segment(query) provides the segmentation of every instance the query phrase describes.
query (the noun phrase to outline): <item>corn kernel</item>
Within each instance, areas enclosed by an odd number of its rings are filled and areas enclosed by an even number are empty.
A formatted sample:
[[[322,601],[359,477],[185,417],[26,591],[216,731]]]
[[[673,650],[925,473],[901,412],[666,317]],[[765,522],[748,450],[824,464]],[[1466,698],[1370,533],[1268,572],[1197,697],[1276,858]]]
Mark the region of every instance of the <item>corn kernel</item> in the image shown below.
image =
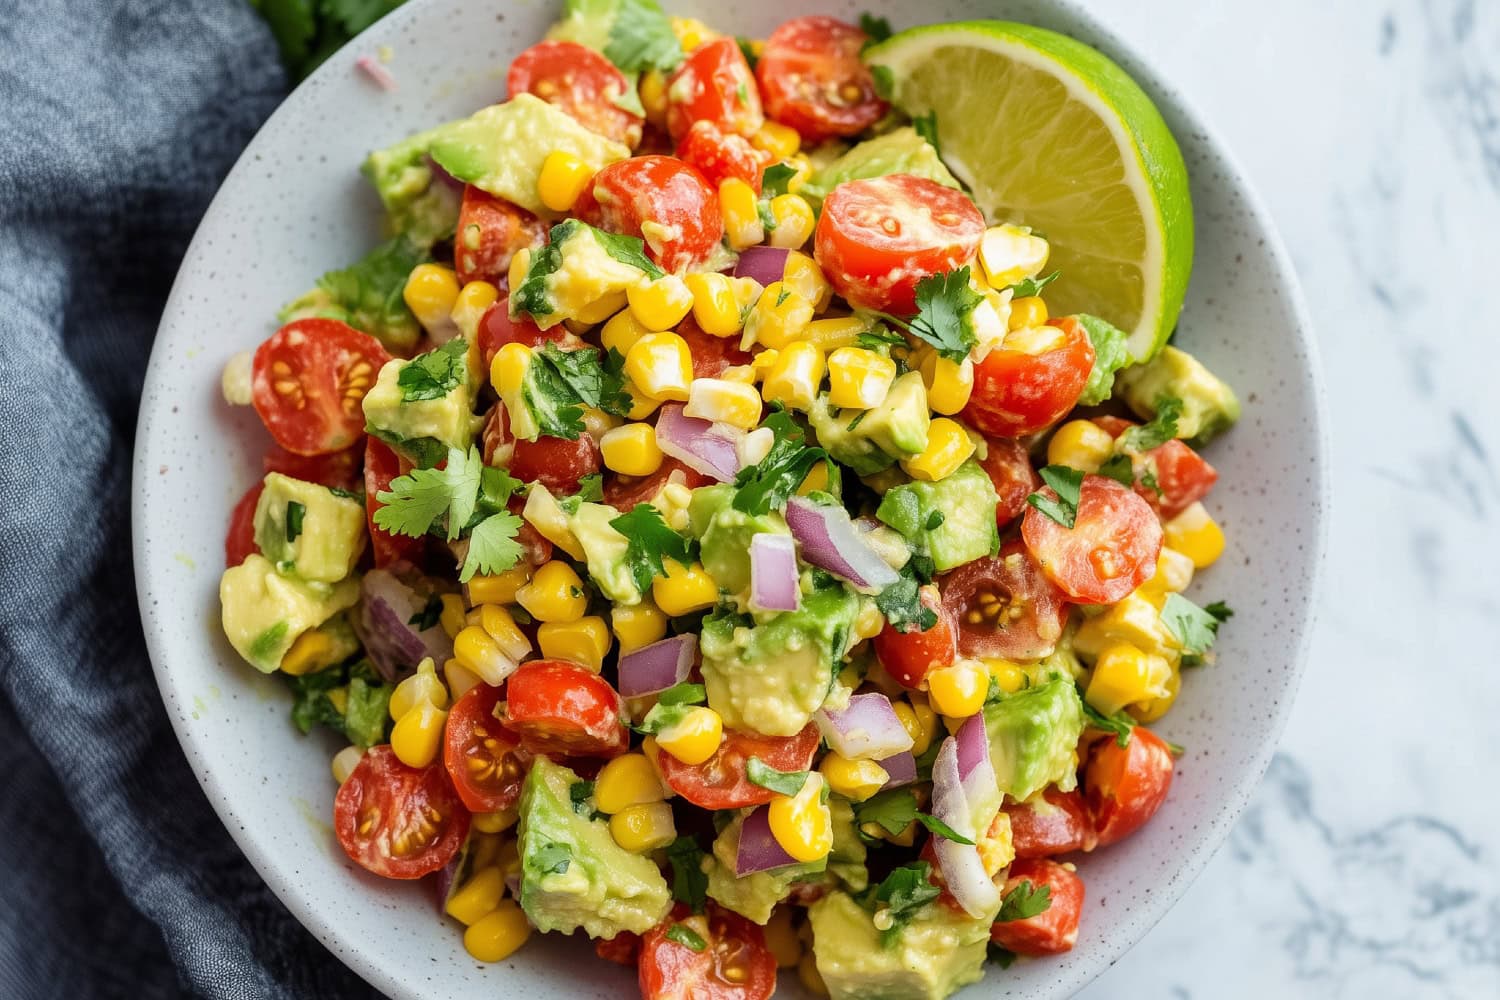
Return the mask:
[[[812,304],[815,312],[820,313],[827,309],[832,299],[832,288],[819,265],[810,255],[794,251],[787,254],[783,269],[783,283]]]
[[[718,599],[718,586],[697,561],[687,567],[668,557],[664,562],[667,574],[654,580],[652,588],[654,602],[668,617],[676,617],[712,607]]]
[[[589,164],[575,155],[563,150],[553,150],[545,158],[538,176],[537,185],[538,196],[545,206],[553,212],[564,213],[569,212],[592,178],[593,171]]]
[[[627,355],[631,347],[644,336],[652,331],[643,325],[631,308],[615,313],[603,326],[600,333],[602,346],[606,352],[612,349],[617,351],[623,356]]]
[[[1005,350],[1015,351],[1034,357],[1054,351],[1064,346],[1067,336],[1059,327],[1048,325],[1030,327],[1013,330],[1005,334],[1002,345]]]
[[[1202,569],[1212,565],[1224,552],[1226,541],[1222,530],[1201,502],[1196,502],[1164,524],[1166,544],[1175,550],[1189,557],[1196,568]]]
[[[334,755],[331,762],[331,770],[336,782],[341,785],[346,781],[363,758],[364,750],[357,746],[352,745],[344,748]]]
[[[499,298],[498,288],[492,283],[485,281],[471,281],[463,286],[455,300],[450,313],[450,319],[460,334],[472,345],[476,336],[478,325],[484,314]]]
[[[927,447],[918,455],[901,461],[902,468],[914,479],[932,482],[940,481],[953,473],[975,452],[976,444],[962,425],[947,417],[939,417],[932,420],[929,429]]]
[[[427,701],[408,710],[394,725],[391,735],[391,747],[398,760],[410,767],[425,768],[435,760],[442,741],[447,712]]]
[[[1026,685],[1027,675],[1024,669],[1018,664],[1009,660],[998,658],[985,658],[984,663],[990,676],[994,678],[1001,690],[1008,694],[1016,693]]]
[[[861,639],[871,639],[883,632],[885,625],[885,619],[884,615],[874,601],[867,598],[861,601],[861,607],[855,619],[854,630],[856,636]]]
[[[490,866],[477,869],[467,882],[449,897],[445,906],[446,913],[466,926],[470,926],[497,908],[504,896],[505,888],[503,875],[498,867]]]
[[[697,324],[704,332],[714,336],[727,337],[739,332],[742,324],[741,309],[733,280],[724,274],[705,272],[696,272],[686,276],[685,281],[693,295],[693,315]]]
[[[508,288],[517,289],[523,283],[529,269],[532,253],[530,247],[523,247],[513,255],[507,271]]]
[[[889,358],[874,351],[856,347],[842,347],[828,355],[829,401],[832,405],[843,408],[870,409],[883,402],[896,375],[896,363]]]
[[[460,698],[472,688],[483,682],[477,674],[467,668],[455,658],[451,658],[445,661],[443,668],[443,678],[452,698],[456,699]]]
[[[613,630],[619,642],[621,654],[625,654],[660,640],[665,636],[667,627],[667,616],[648,601],[634,606],[615,605],[610,611]]]
[[[721,215],[725,234],[732,250],[739,251],[760,243],[765,237],[764,225],[759,215],[755,190],[742,179],[737,177],[729,177],[720,182],[718,191]]]
[[[925,697],[914,694],[909,697],[908,702],[895,702],[897,715],[913,740],[912,754],[919,756],[928,751],[937,729],[937,716]]]
[[[523,519],[530,524],[545,538],[573,558],[582,561],[587,557],[581,544],[572,532],[568,516],[548,490],[538,484],[529,489],[526,502],[522,512]]]
[[[769,242],[771,246],[793,250],[802,248],[812,236],[815,224],[813,212],[807,201],[799,195],[789,193],[773,197],[770,202],[770,210],[776,227],[771,230]]]
[[[605,433],[599,442],[602,460],[606,468],[623,475],[638,476],[648,476],[656,472],[662,464],[664,457],[658,444],[654,427],[647,423],[632,422],[613,429]]]
[[[874,760],[851,760],[835,752],[829,752],[818,767],[832,791],[856,802],[861,802],[877,793],[889,779],[889,774]]]
[[[778,281],[767,285],[746,316],[741,344],[741,349],[748,350],[755,342],[770,348],[780,349],[801,336],[814,314],[813,308],[806,298],[795,292],[784,282]]]
[[[576,310],[575,318],[581,322],[590,326],[604,322],[628,306],[628,293],[624,290],[617,290],[606,294],[590,303]]]
[[[643,421],[661,406],[661,400],[654,399],[644,394],[631,382],[627,378],[624,389],[631,402],[631,406],[626,415],[630,421]]]
[[[602,617],[586,616],[575,622],[554,622],[541,624],[538,629],[538,645],[543,656],[549,659],[564,659],[583,666],[596,673],[600,671],[611,644],[609,629]]]
[[[423,704],[429,703],[440,709],[446,708],[448,704],[448,692],[436,674],[434,661],[429,657],[422,660],[416,672],[405,678],[397,684],[389,699],[388,710],[392,720],[399,721],[405,714]]]
[[[475,609],[477,616],[477,622],[507,656],[519,662],[524,659],[531,648],[530,641],[518,626],[510,612],[503,606],[496,604],[484,604]]]
[[[1115,643],[1126,643],[1146,652],[1168,657],[1176,656],[1179,645],[1175,637],[1163,622],[1156,607],[1138,591],[1130,594],[1104,611],[1085,620],[1074,635],[1073,645],[1077,652],[1086,657],[1102,655],[1105,648]]]
[[[799,133],[791,127],[768,120],[750,136],[750,142],[755,148],[767,153],[775,160],[785,159],[797,153],[800,148],[801,139]]]
[[[492,637],[481,627],[474,625],[463,628],[454,639],[454,658],[465,668],[491,686],[499,686],[516,668],[518,664],[516,660],[506,655]]]
[[[501,810],[484,813],[476,813],[473,817],[473,828],[483,833],[490,834],[498,834],[510,829],[517,824],[519,817],[518,807],[514,805]]]
[[[463,938],[466,951],[477,961],[492,963],[502,961],[522,946],[530,936],[532,929],[520,907],[513,900],[503,900],[495,909],[468,927]]]
[[[860,316],[833,317],[814,320],[807,325],[800,339],[817,347],[827,353],[843,348],[852,347],[857,344],[859,335],[869,330],[869,323]]]
[[[762,405],[760,394],[753,385],[714,378],[698,378],[691,383],[688,401],[683,411],[685,416],[725,423],[747,430],[755,427],[761,421]]]
[[[831,850],[833,837],[831,815],[827,805],[821,801],[821,792],[824,785],[823,774],[812,771],[802,785],[802,789],[792,796],[775,795],[768,808],[768,822],[773,837],[783,850],[798,862],[810,863],[826,857]]]
[[[595,804],[599,811],[613,815],[631,806],[663,801],[665,796],[661,780],[649,760],[642,753],[629,753],[608,762],[600,771],[595,782]]]
[[[810,158],[804,153],[800,152],[784,158],[784,162],[794,169],[794,174],[786,181],[786,190],[790,193],[796,194],[805,184],[813,173],[813,168]]]
[[[567,562],[552,560],[536,570],[530,583],[520,589],[516,601],[537,620],[543,622],[575,622],[583,617],[587,609],[588,600],[581,578]]]
[[[762,394],[767,402],[779,402],[790,409],[809,410],[814,403],[827,365],[822,351],[811,344],[799,341],[790,344],[780,351],[767,372],[762,387]]]
[[[716,753],[723,738],[722,718],[713,709],[702,706],[697,706],[688,710],[676,723],[663,729],[655,735],[656,746],[683,763],[692,766],[704,763]]]
[[[1046,264],[1050,249],[1047,241],[1030,233],[1029,229],[1008,224],[989,228],[981,239],[979,257],[989,285],[995,289],[1001,289],[1039,273]]]
[[[457,331],[450,316],[461,289],[453,269],[438,264],[424,263],[412,268],[403,289],[403,298],[407,306],[418,321],[434,339],[451,337]]]
[[[701,20],[688,17],[672,16],[670,20],[671,28],[684,52],[690,53],[704,43],[718,37],[717,33],[713,31]]]
[[[754,381],[761,382],[776,364],[780,356],[780,352],[773,349],[765,349],[754,354],[750,366]]]
[[[1047,459],[1049,464],[1067,466],[1089,474],[1096,473],[1114,452],[1114,440],[1108,432],[1089,420],[1078,419],[1069,421],[1057,428],[1047,445]]]
[[[525,398],[525,384],[532,360],[533,352],[523,344],[513,342],[502,346],[491,359],[490,376],[492,386],[504,404],[511,434],[518,439],[535,440],[539,433],[539,427]]]
[[[639,86],[639,95],[647,119],[659,128],[664,129],[668,102],[666,90],[666,77],[659,69],[649,69],[642,74]]]
[[[957,719],[966,719],[982,709],[988,689],[989,673],[974,661],[962,660],[951,666],[929,671],[927,675],[928,691],[932,708],[942,715]]]
[[[687,401],[693,376],[691,352],[683,338],[672,332],[658,332],[645,335],[632,346],[626,356],[625,371],[632,384],[648,397],[660,401]]]
[[[464,587],[470,603],[477,605],[489,604],[502,605],[514,603],[516,593],[530,578],[530,565],[523,563],[514,568],[498,574],[484,575],[474,575]]]
[[[829,475],[827,463],[822,461],[815,463],[797,489],[797,495],[806,496],[814,492],[827,492],[829,484]]]
[[[974,367],[972,359],[966,358],[961,362],[955,362],[932,351],[926,351],[920,369],[927,391],[928,406],[935,412],[946,416],[960,413],[970,400],[974,384]]]
[[[465,625],[464,617],[467,611],[462,595],[452,593],[440,595],[441,610],[439,622],[450,639],[455,638]]]
[[[1127,711],[1140,723],[1147,724],[1156,722],[1169,711],[1180,691],[1181,681],[1180,672],[1174,665],[1164,686],[1164,693],[1157,697],[1147,699],[1139,704],[1128,706]]]
[[[664,847],[673,842],[677,835],[671,807],[663,801],[629,806],[611,816],[609,823],[611,835],[619,846],[634,853],[642,853]]]
[[[678,325],[691,310],[694,304],[694,296],[683,279],[675,275],[669,274],[655,280],[635,286],[627,290],[629,310],[642,327],[651,332],[659,332],[669,330]]]
[[[1044,300],[1038,296],[1025,296],[1018,298],[1013,298],[1010,304],[1011,311],[1007,321],[1008,330],[1014,330],[1044,326],[1050,317]]]
[[[1145,652],[1127,643],[1119,642],[1107,646],[1096,659],[1084,696],[1089,705],[1105,715],[1113,715],[1128,705],[1162,697],[1167,694],[1167,683],[1171,674],[1171,668],[1166,658]]]
[[[765,943],[776,961],[778,968],[790,968],[796,966],[803,953],[802,945],[792,924],[792,909],[788,906],[777,906],[764,928]]]
[[[333,664],[338,651],[332,637],[323,632],[314,629],[303,632],[292,644],[283,656],[279,668],[283,673],[293,676],[300,676],[317,672]]]

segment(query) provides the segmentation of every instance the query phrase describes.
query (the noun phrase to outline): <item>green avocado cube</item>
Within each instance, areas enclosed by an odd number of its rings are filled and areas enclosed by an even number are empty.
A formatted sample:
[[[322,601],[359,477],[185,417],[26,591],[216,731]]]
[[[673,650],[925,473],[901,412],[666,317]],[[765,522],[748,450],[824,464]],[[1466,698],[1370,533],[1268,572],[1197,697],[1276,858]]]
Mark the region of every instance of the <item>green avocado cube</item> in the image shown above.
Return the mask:
[[[473,412],[473,392],[466,358],[456,358],[454,377],[439,383],[415,379],[409,374],[403,381],[403,373],[409,368],[421,366],[423,355],[409,361],[394,359],[383,366],[362,404],[368,432],[386,442],[423,468],[430,467],[445,457],[449,448],[465,450],[471,445],[478,421]],[[439,395],[433,392],[434,383],[447,387]]]
[[[336,494],[327,487],[272,472],[265,477],[263,491],[257,503],[253,523],[257,548],[283,572],[312,581],[334,583],[348,576],[353,570],[364,548],[366,536],[365,505],[354,498]]]
[[[893,382],[884,400],[873,408],[861,411],[845,409],[834,411],[822,401],[810,410],[809,419],[819,442],[835,460],[849,466],[857,475],[866,476],[880,472],[894,464],[896,460],[920,454],[926,447],[931,416],[927,403],[925,385],[919,372],[909,372]]]
[[[643,596],[636,583],[628,557],[629,540],[610,523],[621,514],[611,506],[583,501],[568,519],[569,528],[586,554],[589,578],[605,598],[617,605],[632,606],[640,603]]]
[[[825,870],[828,862],[826,858],[816,862],[793,864],[740,877],[735,874],[740,835],[746,818],[752,810],[738,812],[715,840],[710,858],[703,864],[708,878],[707,895],[723,906],[758,924],[764,925],[768,922],[777,904],[789,895],[793,883],[814,878]]]
[[[221,577],[220,592],[222,624],[227,638],[237,652],[260,671],[268,673],[276,670],[286,652],[297,638],[353,605],[361,595],[358,575],[349,576],[334,584],[283,576],[270,561],[257,552],[248,557],[241,565],[227,569]]]
[[[877,511],[877,518],[903,535],[916,550],[931,556],[936,572],[943,572],[995,552],[998,546],[998,531],[995,512],[999,500],[992,481],[977,461],[970,459],[946,478],[936,482],[915,481],[887,490]]]
[[[999,790],[1019,801],[1054,783],[1065,792],[1076,786],[1077,748],[1084,725],[1083,707],[1074,682],[1059,676],[1041,685],[1019,691],[984,706],[984,719]]]
[[[942,1000],[958,989],[982,978],[994,913],[977,920],[955,912],[940,903],[928,903],[887,942],[870,914],[846,892],[833,892],[813,903],[808,912],[813,933],[816,964],[832,1000]]]
[[[900,173],[924,178],[954,189],[960,189],[960,184],[939,157],[933,146],[909,125],[858,144],[813,173],[798,193],[818,208],[825,197],[838,185],[846,182]]]
[[[1188,353],[1168,345],[1150,362],[1122,370],[1117,376],[1116,389],[1133,411],[1144,419],[1151,419],[1157,413],[1157,401],[1165,397],[1174,397],[1182,401],[1182,410],[1177,421],[1176,436],[1200,447],[1234,424],[1240,417],[1240,405],[1231,388]]]

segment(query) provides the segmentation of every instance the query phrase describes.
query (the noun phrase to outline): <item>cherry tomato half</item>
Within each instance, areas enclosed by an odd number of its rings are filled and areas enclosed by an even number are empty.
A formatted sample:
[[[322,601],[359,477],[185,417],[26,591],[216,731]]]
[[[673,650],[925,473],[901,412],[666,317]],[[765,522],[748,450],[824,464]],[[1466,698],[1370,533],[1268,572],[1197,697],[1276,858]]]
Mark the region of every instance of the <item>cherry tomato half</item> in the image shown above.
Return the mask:
[[[1074,317],[1063,317],[1051,325],[1061,332],[1049,341],[1022,341],[1022,337],[1035,338],[1035,331],[1016,331],[975,367],[973,392],[962,414],[967,423],[986,434],[1013,438],[1033,433],[1051,425],[1074,407],[1088,380],[1095,358],[1092,342]],[[1024,343],[1028,350],[1017,349]],[[1028,351],[1040,348],[1037,354]]]
[[[444,739],[443,763],[463,804],[475,814],[506,809],[518,800],[530,755],[521,749],[515,736],[502,727],[494,712],[502,696],[502,689],[480,682],[455,702],[447,718]]]
[[[526,313],[512,317],[509,312],[508,297],[501,297],[482,315],[477,330],[476,337],[486,377],[495,354],[506,344],[517,343],[535,349],[550,340],[566,350],[571,350],[585,345],[583,341],[560,323],[543,331]]]
[[[827,16],[803,16],[783,23],[767,40],[756,68],[768,116],[795,129],[809,145],[831,137],[854,136],[877,122],[888,111],[888,104],[878,96],[871,72],[860,59],[860,49],[869,40],[864,30]]]
[[[640,935],[627,931],[620,931],[615,937],[606,939],[594,939],[594,947],[599,958],[630,968],[637,968],[642,942]]]
[[[364,435],[365,420],[361,403],[383,365],[392,359],[377,340],[336,320],[317,318],[293,321],[282,327],[256,350],[253,361],[253,405],[276,443],[291,452],[306,456],[334,453],[353,446]]]
[[[666,121],[668,131],[674,140],[680,140],[696,121],[710,121],[723,131],[747,136],[756,131],[765,120],[756,79],[735,39],[726,36],[706,42],[696,48],[667,80],[666,91],[668,98]]]
[[[377,567],[384,567],[398,561],[420,563],[425,549],[425,538],[394,534],[377,526],[374,520],[375,512],[381,505],[378,499],[380,493],[389,491],[391,481],[409,471],[411,466],[380,439],[370,435],[366,443],[364,472],[367,519],[374,561]]]
[[[622,720],[623,706],[620,696],[609,683],[586,669],[564,661],[543,660],[524,663],[507,681],[504,726],[519,737],[521,746],[531,753],[575,756],[613,757],[627,750],[629,734]]]
[[[716,190],[723,180],[734,177],[744,181],[760,194],[762,184],[762,170],[770,158],[758,150],[743,136],[722,131],[715,123],[707,120],[700,120],[693,123],[677,146],[676,155],[696,168]]]
[[[1111,479],[1089,474],[1082,481],[1074,528],[1067,528],[1036,508],[1028,508],[1022,520],[1022,536],[1029,551],[1047,577],[1077,603],[1111,604],[1119,601],[1154,574],[1163,539],[1162,526],[1148,504],[1135,493]],[[1047,486],[1040,492],[1055,500],[1057,495]]]
[[[1218,478],[1217,470],[1182,440],[1172,440],[1137,455],[1135,462],[1136,470],[1135,491],[1166,519],[1172,518],[1210,493]],[[1136,425],[1119,417],[1101,416],[1092,421],[1118,439],[1127,430]],[[1154,477],[1154,488],[1144,480],[1148,470]]]
[[[519,249],[540,247],[545,240],[545,227],[536,216],[506,200],[490,194],[469,184],[464,191],[454,238],[455,273],[461,285],[480,279],[506,288],[511,260]]]
[[[402,763],[387,744],[370,748],[336,794],[334,812],[336,835],[348,857],[375,875],[396,879],[414,879],[440,869],[456,855],[468,833],[471,815],[462,805],[444,767],[438,763],[417,770]]]
[[[1027,450],[1020,442],[1005,438],[989,438],[987,442],[987,455],[980,463],[994,485],[998,498],[996,517],[998,525],[1003,529],[1026,510],[1026,498],[1042,486],[1042,482],[1032,465]]]
[[[225,542],[226,567],[237,567],[250,555],[259,551],[254,538],[254,512],[264,488],[264,480],[254,483],[236,504],[232,511]]]
[[[1090,749],[1083,776],[1086,799],[1101,847],[1117,842],[1137,830],[1156,813],[1167,796],[1174,771],[1173,759],[1167,744],[1148,729],[1137,725],[1132,730],[1127,745],[1121,748],[1115,738],[1098,740]]]
[[[768,1000],[775,990],[777,965],[766,943],[763,928],[732,912],[709,902],[704,915],[694,917],[688,907],[679,903],[664,922],[646,933],[642,938],[638,971],[642,1000]],[[667,932],[676,924],[683,924],[707,944],[700,952],[673,939]]]
[[[937,588],[929,585],[921,588],[919,595],[922,606],[934,612],[937,617],[936,623],[925,632],[914,624],[905,632],[888,622],[874,640],[875,653],[886,672],[903,686],[913,689],[920,687],[929,671],[951,665],[958,656],[953,613],[943,602]]]
[[[647,255],[667,271],[680,271],[707,258],[719,244],[724,231],[716,189],[692,166],[670,156],[639,156],[606,165],[595,176],[574,207],[574,214],[588,223],[611,232],[644,238]],[[644,223],[652,223],[650,236],[643,233]]]
[[[769,803],[774,795],[772,791],[749,781],[746,772],[747,761],[752,755],[776,770],[795,771],[808,769],[821,740],[816,725],[810,724],[793,737],[776,737],[726,729],[723,743],[713,757],[699,765],[686,765],[665,751],[658,753],[658,763],[663,777],[674,790],[689,802],[703,809],[738,809]]]
[[[637,477],[612,474],[606,478],[603,491],[605,503],[623,511],[631,510],[636,504],[653,502],[662,488],[672,482],[677,482],[689,489],[710,485],[713,481],[706,476],[684,465],[675,458],[666,457],[657,472],[645,477]]]
[[[482,433],[486,464],[506,467],[512,476],[526,483],[539,482],[557,497],[578,493],[581,478],[600,472],[601,456],[596,440],[585,431],[575,440],[540,435],[535,441],[517,440],[509,433],[507,412],[503,404],[497,404],[491,411]]]
[[[633,87],[624,75],[601,53],[573,41],[543,41],[524,51],[511,64],[507,79],[509,95],[530,93],[558,107],[592,131],[633,148],[640,143],[644,118],[620,106],[620,100]]]
[[[994,923],[991,930],[991,940],[1018,955],[1036,956],[1058,954],[1070,950],[1076,941],[1084,897],[1084,883],[1077,874],[1057,862],[1044,859],[1016,860],[1011,867],[1002,892],[1008,893],[1027,882],[1034,890],[1046,885],[1050,891],[1050,902],[1046,910],[1031,918]]]
[[[263,457],[263,467],[266,473],[278,472],[289,477],[334,488],[352,490],[360,479],[359,471],[364,451],[362,442],[350,448],[325,455],[309,456],[299,455],[274,444]]]
[[[966,656],[1030,660],[1048,656],[1055,648],[1070,608],[1066,597],[1044,574],[1019,540],[1012,539],[1003,546],[997,556],[985,557],[959,567],[939,579],[944,603],[958,627],[957,651]]]
[[[1018,859],[1050,857],[1075,851],[1091,851],[1096,845],[1098,839],[1082,794],[1077,790],[1066,793],[1050,786],[1043,794],[1043,800],[1008,804],[1003,809],[1009,816],[1013,848]]]
[[[915,290],[919,281],[929,275],[953,270],[974,257],[984,231],[984,218],[971,200],[961,192],[910,174],[895,174],[839,184],[825,200],[815,233],[814,255],[836,291],[856,306],[908,316],[916,311]]]

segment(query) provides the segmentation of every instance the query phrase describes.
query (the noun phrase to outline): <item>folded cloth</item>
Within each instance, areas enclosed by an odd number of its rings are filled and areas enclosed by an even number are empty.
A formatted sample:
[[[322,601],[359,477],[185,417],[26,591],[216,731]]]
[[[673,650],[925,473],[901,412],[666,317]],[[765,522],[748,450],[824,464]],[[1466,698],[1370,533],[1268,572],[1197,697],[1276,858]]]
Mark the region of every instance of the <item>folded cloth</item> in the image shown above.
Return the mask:
[[[150,669],[137,612],[128,517],[131,458],[139,393],[155,327],[188,239],[218,184],[257,127],[284,95],[286,83],[270,36],[244,0],[0,0],[0,728],[0,998],[376,996],[295,922],[257,876],[208,805],[173,736]]]

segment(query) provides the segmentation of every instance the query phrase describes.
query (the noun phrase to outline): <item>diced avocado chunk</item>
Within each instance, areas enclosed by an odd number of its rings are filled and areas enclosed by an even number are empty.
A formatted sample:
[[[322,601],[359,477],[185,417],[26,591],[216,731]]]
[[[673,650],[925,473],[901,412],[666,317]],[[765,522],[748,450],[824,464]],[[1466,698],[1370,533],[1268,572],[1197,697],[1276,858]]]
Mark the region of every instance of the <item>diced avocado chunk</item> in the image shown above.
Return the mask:
[[[915,481],[887,490],[877,511],[878,519],[900,532],[917,552],[931,556],[936,572],[942,572],[990,554],[998,549],[998,532],[995,512],[999,500],[992,481],[977,461],[970,459],[946,478],[936,482]]]
[[[250,555],[240,566],[228,568],[221,578],[219,591],[222,608],[222,623],[227,638],[237,652],[260,671],[268,673],[276,670],[286,652],[298,637],[350,607],[358,600],[360,589],[358,575],[350,576],[335,584],[291,578],[278,573],[272,561],[257,553]]]
[[[530,94],[522,93],[503,103],[483,108],[471,117],[431,129],[427,153],[454,177],[543,217],[553,215],[537,194],[537,182],[544,160],[554,151],[566,152],[583,161],[592,173],[630,154],[629,148],[587,129],[568,113]]]
[[[544,330],[566,319],[576,318],[601,299],[638,286],[663,273],[644,256],[644,244],[639,238],[605,233],[577,219],[570,219],[553,227],[547,244],[532,254],[525,278],[512,292],[510,303],[513,314],[526,313]]]
[[[707,895],[718,903],[763,926],[769,920],[776,905],[789,895],[792,883],[815,877],[826,869],[827,859],[805,864],[794,864],[741,877],[734,875],[741,831],[748,811],[741,811],[723,830],[714,842],[711,856],[703,864],[708,878]]]
[[[441,395],[436,395],[431,381],[423,379],[419,385],[412,375],[407,376],[407,386],[402,385],[402,374],[410,366],[421,367],[425,354],[409,361],[391,360],[381,368],[375,384],[365,396],[363,406],[368,432],[382,439],[423,467],[427,467],[444,457],[449,448],[467,449],[472,441],[478,420],[472,412],[473,400],[466,357],[460,352],[454,359],[453,376],[438,384],[444,387]]]
[[[1188,440],[1197,447],[1203,445],[1239,420],[1241,406],[1231,388],[1188,353],[1171,346],[1167,346],[1150,362],[1122,370],[1116,377],[1116,389],[1135,413],[1145,419],[1155,417],[1158,400],[1168,396],[1181,400],[1183,405],[1177,421],[1177,437]]]
[[[908,174],[924,178],[954,189],[960,189],[960,184],[944,164],[931,144],[909,126],[895,129],[885,134],[858,144],[813,173],[798,193],[817,207],[836,186],[845,182],[894,174]]]
[[[790,535],[789,530],[782,515],[774,512],[763,515],[749,515],[733,508],[732,503],[736,489],[727,484],[697,489],[689,506],[690,528],[701,543],[701,559],[705,568],[721,589],[732,594],[744,594],[750,588],[750,562],[749,551],[752,538],[759,533]]]
[[[307,580],[334,583],[349,575],[363,550],[365,541],[365,505],[351,497],[339,496],[327,487],[272,472],[265,477],[263,490],[254,513],[255,544],[281,571]]]
[[[633,83],[636,72],[649,67],[669,71],[682,61],[683,53],[669,19],[656,0],[566,0],[564,18],[547,32],[548,40],[573,41],[599,51],[618,66]],[[633,91],[614,99],[623,108],[639,96]],[[637,104],[635,111],[643,115]]]
[[[859,476],[873,475],[892,467],[897,460],[882,450],[868,437],[858,432],[870,412],[832,408],[823,396],[812,406],[808,414],[810,424],[818,442],[834,460],[846,466]]]
[[[841,880],[851,892],[860,892],[868,888],[867,848],[858,831],[852,805],[848,800],[840,796],[830,796],[828,804],[830,812],[833,841],[831,851],[828,857],[828,871]]]
[[[930,903],[916,912],[887,945],[869,913],[846,892],[833,892],[812,904],[809,911],[817,967],[832,1000],[942,1000],[956,990],[982,978],[994,913],[973,920],[939,903]]]
[[[880,405],[865,411],[841,410],[834,412],[821,403],[811,409],[809,418],[819,442],[834,459],[847,465],[858,475],[871,475],[890,467],[898,459],[920,454],[926,447],[931,416],[921,375],[913,371],[899,377],[892,384],[885,399]]]
[[[838,665],[847,650],[860,603],[858,596],[843,583],[830,581],[819,587],[804,587],[799,611],[780,613],[755,626],[746,625],[746,617],[722,610],[704,619],[700,639],[703,675],[709,704],[722,718],[725,726],[776,736],[792,736],[803,730],[825,699]]]
[[[985,706],[984,714],[992,761],[1000,791],[1021,801],[1054,782],[1065,792],[1076,786],[1077,747],[1084,725],[1083,707],[1074,684],[1069,678],[1057,677],[1037,686],[1017,692]]]
[[[665,918],[673,902],[670,890],[659,869],[648,857],[626,851],[613,840],[607,822],[576,811],[569,792],[579,779],[573,771],[538,755],[523,784],[519,810],[519,845],[522,877],[520,904],[537,930],[571,932],[580,928],[593,938],[611,938],[623,931],[642,934]]]
[[[433,173],[426,159],[427,152],[443,127],[439,126],[411,136],[387,148],[369,153],[361,169],[374,187],[392,222],[405,214],[416,200],[422,197],[432,185]]]
[[[621,514],[611,506],[584,501],[568,519],[568,526],[586,554],[589,577],[605,598],[618,605],[632,606],[640,603],[643,596],[637,586],[627,559],[628,539],[609,523]]]

